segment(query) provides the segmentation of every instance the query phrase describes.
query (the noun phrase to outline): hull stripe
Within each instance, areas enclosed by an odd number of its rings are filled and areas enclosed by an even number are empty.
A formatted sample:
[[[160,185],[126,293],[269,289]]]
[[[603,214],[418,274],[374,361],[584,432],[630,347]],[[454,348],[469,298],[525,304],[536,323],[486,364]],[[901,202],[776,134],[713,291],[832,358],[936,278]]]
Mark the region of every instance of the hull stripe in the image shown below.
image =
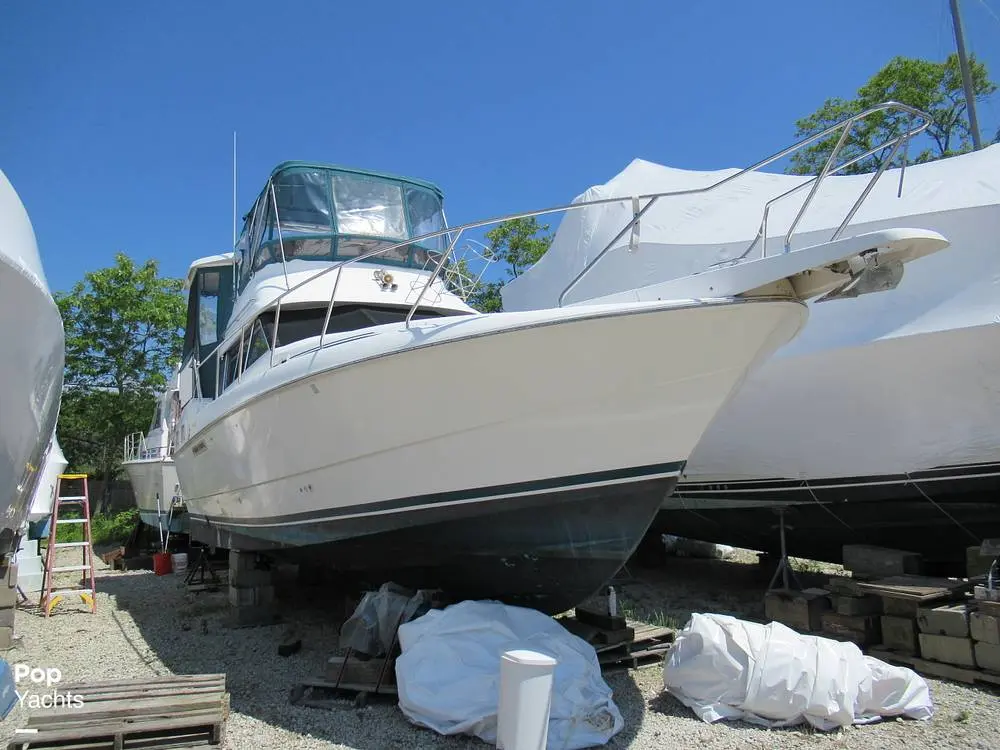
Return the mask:
[[[422,509],[436,506],[495,500],[508,497],[567,491],[592,486],[603,486],[679,476],[685,465],[683,461],[637,467],[478,488],[467,490],[451,491],[350,506],[340,509],[327,509],[263,518],[236,518],[204,515],[188,509],[192,519],[222,526],[239,527],[250,527],[292,525],[328,520],[346,519]]]

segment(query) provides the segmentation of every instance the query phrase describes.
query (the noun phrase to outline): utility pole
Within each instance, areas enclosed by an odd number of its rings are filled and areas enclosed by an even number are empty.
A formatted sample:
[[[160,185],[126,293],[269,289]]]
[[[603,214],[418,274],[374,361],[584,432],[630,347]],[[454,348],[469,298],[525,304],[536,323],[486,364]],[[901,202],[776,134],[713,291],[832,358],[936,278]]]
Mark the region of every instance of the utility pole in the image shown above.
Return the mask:
[[[963,30],[959,13],[958,0],[950,0],[950,5],[964,91],[965,95],[974,150],[978,150],[982,147],[975,107],[975,100],[970,70],[966,54]]]

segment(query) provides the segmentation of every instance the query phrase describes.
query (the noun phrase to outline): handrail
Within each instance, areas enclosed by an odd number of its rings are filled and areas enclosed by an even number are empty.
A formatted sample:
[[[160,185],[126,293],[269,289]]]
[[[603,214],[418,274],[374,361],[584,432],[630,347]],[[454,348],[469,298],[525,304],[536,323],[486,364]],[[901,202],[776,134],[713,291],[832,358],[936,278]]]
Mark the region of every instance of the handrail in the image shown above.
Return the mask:
[[[558,306],[562,306],[566,295],[623,236],[632,229],[659,198],[708,193],[751,172],[758,170],[812,143],[843,129],[842,134],[819,174],[812,179],[769,201],[765,206],[761,229],[766,246],[766,220],[771,204],[808,185],[812,188],[786,235],[786,252],[791,234],[811,203],[823,179],[889,146],[894,147],[834,235],[834,240],[843,230],[895,155],[899,147],[930,126],[930,116],[917,109],[895,101],[888,101],[868,108],[708,186],[628,196],[600,198],[482,219],[408,238],[332,264],[289,287],[283,242],[280,232],[280,218],[271,176],[264,190],[270,193],[274,209],[286,288],[240,328],[241,349],[247,326],[252,326],[261,313],[275,309],[274,330],[269,343],[270,363],[273,367],[282,302],[293,292],[336,270],[337,275],[326,311],[319,344],[322,348],[344,267],[412,245],[440,237],[454,235],[409,310],[405,320],[407,329],[426,293],[436,280],[450,257],[463,233],[469,230],[516,219],[529,218],[601,205],[631,201],[634,207],[632,218],[576,276],[559,295]],[[888,110],[899,110],[923,121],[918,127],[911,126],[903,134],[835,168],[831,165],[841,149],[852,125],[872,114]],[[201,392],[198,374],[201,365],[216,357],[216,395],[222,380],[221,348],[235,339],[223,336],[204,358],[194,357],[189,361],[195,372],[195,393]],[[237,365],[237,380],[242,377],[243,357]],[[745,257],[757,242],[759,235],[740,258]],[[634,209],[643,201],[647,202],[642,208]]]
[[[842,147],[850,128],[857,122],[877,112],[893,109],[908,113],[913,117],[919,117],[924,123],[917,128],[909,128],[904,135],[907,141],[930,126],[931,120],[929,115],[917,109],[896,101],[888,101],[870,107],[784,149],[758,162],[712,184],[701,188],[683,190],[652,196],[638,196],[639,199],[650,198],[649,202],[632,219],[578,274],[563,290],[558,299],[558,304],[561,308],[566,294],[576,285],[617,241],[636,224],[641,217],[659,197],[700,194],[712,191],[750,172],[755,171],[843,128],[841,137],[815,180],[813,187],[786,235],[786,249],[792,232],[811,202],[822,180],[826,177],[832,163]],[[883,161],[883,167],[876,173],[879,177],[892,157]]]

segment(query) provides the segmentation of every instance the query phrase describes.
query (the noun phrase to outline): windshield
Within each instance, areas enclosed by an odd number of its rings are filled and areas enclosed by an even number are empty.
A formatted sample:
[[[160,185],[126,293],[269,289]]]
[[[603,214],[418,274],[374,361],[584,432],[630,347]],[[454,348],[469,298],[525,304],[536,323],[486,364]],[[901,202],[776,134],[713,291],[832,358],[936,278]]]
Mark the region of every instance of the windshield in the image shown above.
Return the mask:
[[[440,196],[433,189],[386,176],[311,166],[295,166],[279,171],[273,178],[274,196],[265,188],[247,217],[247,223],[238,243],[239,284],[242,289],[254,273],[269,264],[281,262],[282,250],[286,259],[335,261],[348,259],[384,246],[445,229],[446,225]],[[411,245],[403,246],[378,257],[380,262],[425,269],[433,255],[447,248],[447,237],[436,237]]]

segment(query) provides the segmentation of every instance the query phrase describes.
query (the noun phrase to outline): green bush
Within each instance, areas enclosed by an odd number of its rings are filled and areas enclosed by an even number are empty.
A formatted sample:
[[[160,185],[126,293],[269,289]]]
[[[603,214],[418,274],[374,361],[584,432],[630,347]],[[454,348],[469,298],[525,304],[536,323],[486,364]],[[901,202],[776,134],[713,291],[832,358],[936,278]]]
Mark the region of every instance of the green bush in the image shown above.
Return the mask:
[[[139,518],[138,509],[133,507],[127,510],[121,511],[112,515],[99,514],[92,516],[91,521],[92,542],[94,545],[121,544],[127,540]],[[67,524],[59,526],[57,533],[57,543],[83,541],[83,524]],[[71,515],[67,513],[61,518],[79,517],[78,513]]]

